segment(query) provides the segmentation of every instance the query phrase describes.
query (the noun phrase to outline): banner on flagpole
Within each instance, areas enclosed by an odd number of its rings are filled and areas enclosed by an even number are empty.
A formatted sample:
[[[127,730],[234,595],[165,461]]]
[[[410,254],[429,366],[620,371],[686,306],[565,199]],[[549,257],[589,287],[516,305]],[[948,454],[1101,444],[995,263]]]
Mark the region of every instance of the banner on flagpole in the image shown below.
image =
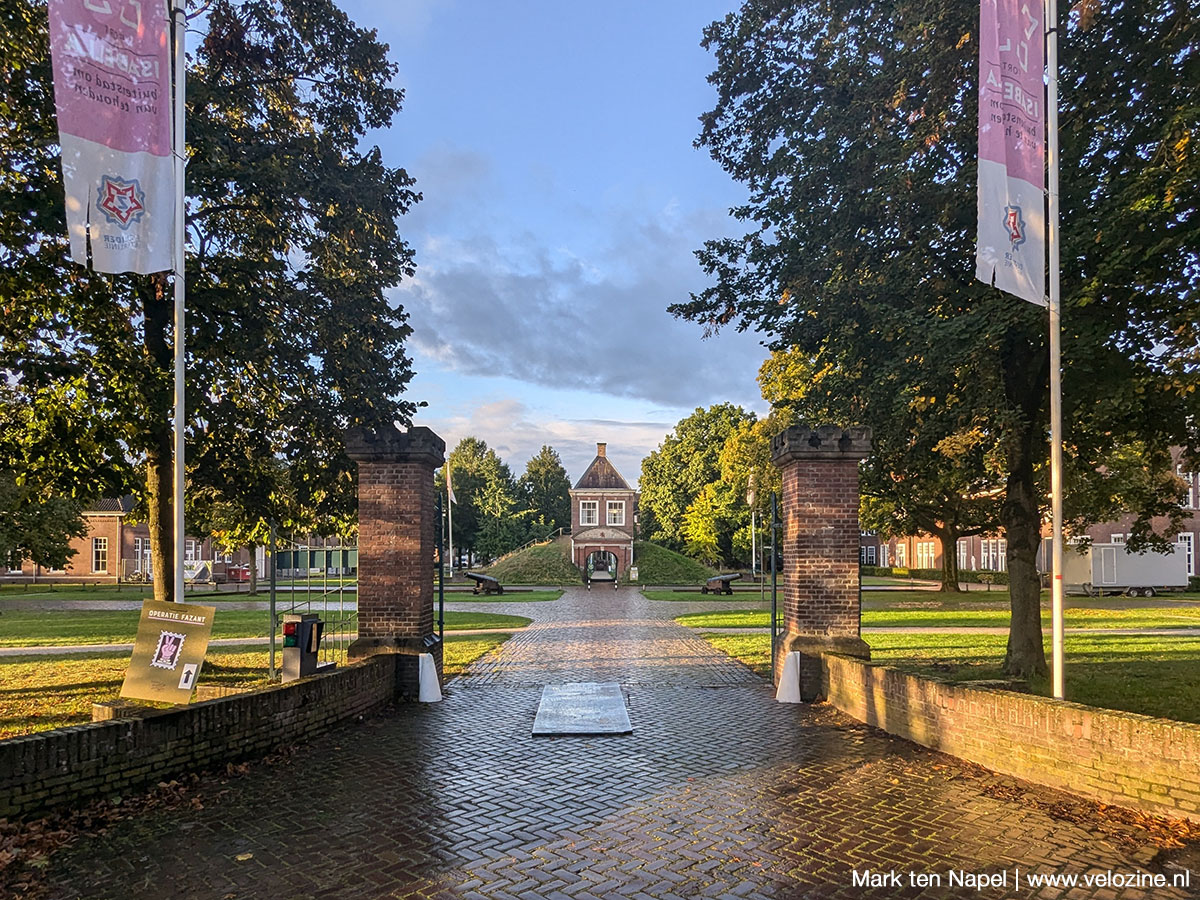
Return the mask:
[[[104,273],[135,272],[145,274],[173,269],[174,176],[171,152],[170,34],[164,0],[49,0],[50,41],[66,200],[66,212],[72,260],[87,266],[89,240],[93,267]]]
[[[977,278],[1030,302],[1045,306],[1045,196],[1044,147],[1045,143],[1043,13],[1042,0],[981,0],[978,123],[978,207]]]

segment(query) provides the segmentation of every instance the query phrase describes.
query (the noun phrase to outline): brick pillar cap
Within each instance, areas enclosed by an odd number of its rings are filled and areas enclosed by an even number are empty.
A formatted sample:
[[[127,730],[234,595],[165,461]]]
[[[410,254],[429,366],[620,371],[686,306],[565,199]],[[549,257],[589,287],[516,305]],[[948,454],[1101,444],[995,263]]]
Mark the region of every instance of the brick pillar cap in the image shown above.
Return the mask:
[[[415,426],[402,433],[394,424],[377,430],[358,427],[351,429],[346,436],[347,455],[356,462],[425,462],[435,469],[445,462],[445,441],[425,426]]]
[[[791,427],[771,439],[772,459],[777,466],[793,460],[862,460],[870,454],[872,430],[866,426],[852,426],[846,427],[827,425],[813,427],[799,425]]]

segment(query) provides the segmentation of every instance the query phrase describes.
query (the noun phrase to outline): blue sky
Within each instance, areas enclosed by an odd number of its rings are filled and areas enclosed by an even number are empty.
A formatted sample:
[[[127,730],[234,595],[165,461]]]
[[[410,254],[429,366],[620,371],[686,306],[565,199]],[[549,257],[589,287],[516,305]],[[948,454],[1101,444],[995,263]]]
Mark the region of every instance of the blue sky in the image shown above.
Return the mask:
[[[754,377],[766,353],[752,335],[729,333],[703,341],[700,326],[671,319],[665,307],[706,284],[693,253],[705,240],[740,231],[727,213],[745,194],[708,155],[692,147],[700,114],[713,106],[712,57],[699,46],[703,26],[734,8],[732,0],[577,3],[487,0],[347,0],[344,7],[359,25],[376,28],[399,67],[397,82],[406,92],[405,108],[388,131],[372,134],[390,164],[406,167],[425,198],[400,224],[417,253],[418,275],[393,293],[411,315],[415,370],[409,397],[430,403],[415,420],[441,433],[450,447],[468,433],[488,441],[518,474],[544,442],[556,447],[574,480],[604,440],[615,463],[631,482],[638,477],[641,459],[692,408],[726,400],[762,410]]]

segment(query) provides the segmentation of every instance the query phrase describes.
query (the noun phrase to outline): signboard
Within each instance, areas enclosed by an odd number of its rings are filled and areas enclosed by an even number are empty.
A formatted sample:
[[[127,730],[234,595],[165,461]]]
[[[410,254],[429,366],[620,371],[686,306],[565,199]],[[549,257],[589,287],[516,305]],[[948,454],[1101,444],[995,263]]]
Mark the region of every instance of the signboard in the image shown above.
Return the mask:
[[[189,702],[203,663],[211,633],[216,607],[148,600],[143,605],[132,656],[120,694],[124,698],[182,703]]]
[[[1043,5],[1041,0],[981,0],[978,122],[979,128],[977,278],[1034,304],[1046,305],[1045,293],[1044,52]]]

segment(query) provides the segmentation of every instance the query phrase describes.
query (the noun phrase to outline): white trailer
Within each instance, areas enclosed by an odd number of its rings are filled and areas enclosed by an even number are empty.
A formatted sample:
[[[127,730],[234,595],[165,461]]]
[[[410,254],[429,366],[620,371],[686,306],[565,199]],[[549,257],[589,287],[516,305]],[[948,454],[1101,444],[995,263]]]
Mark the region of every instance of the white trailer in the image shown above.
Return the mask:
[[[1136,553],[1128,551],[1124,544],[1094,543],[1089,548],[1065,547],[1063,572],[1064,592],[1071,595],[1097,595],[1126,593],[1131,596],[1151,597],[1160,592],[1185,590],[1189,583],[1185,552],[1175,545],[1166,553],[1150,551]]]

